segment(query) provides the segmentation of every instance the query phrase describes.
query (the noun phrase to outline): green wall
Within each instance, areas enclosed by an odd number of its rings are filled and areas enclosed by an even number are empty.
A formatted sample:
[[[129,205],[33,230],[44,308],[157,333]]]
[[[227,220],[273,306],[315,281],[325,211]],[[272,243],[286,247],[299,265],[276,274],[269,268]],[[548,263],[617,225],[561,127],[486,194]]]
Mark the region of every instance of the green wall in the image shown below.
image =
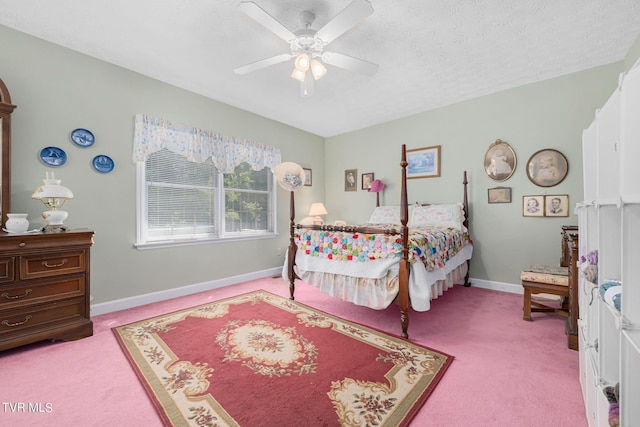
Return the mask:
[[[63,206],[69,212],[68,227],[95,229],[95,242],[91,259],[93,303],[100,303],[275,268],[285,260],[277,255],[277,247],[285,248],[288,242],[288,194],[278,189],[278,228],[280,235],[276,238],[146,250],[134,249],[136,217],[135,166],[131,159],[135,114],[141,113],[279,147],[284,161],[295,161],[314,170],[314,184],[296,195],[302,212],[324,195],[324,139],[317,136],[212,100],[19,32],[0,26],[0,76],[7,86],[16,109],[12,116],[12,212],[28,212],[32,228],[43,225],[40,216],[45,206],[30,199],[32,191],[41,184],[46,171],[52,171],[76,196]],[[60,147],[68,153],[68,163],[56,169],[49,168],[39,161],[38,152],[48,145]],[[90,148],[78,148],[69,141],[69,131],[79,127],[89,128],[96,136],[96,143]],[[104,175],[93,171],[89,162],[96,154],[107,154],[115,160],[115,171]]]
[[[66,203],[69,227],[87,227],[96,230],[91,266],[93,303],[107,302],[277,268],[284,260],[276,251],[288,244],[288,194],[278,190],[278,237],[256,241],[218,243],[140,251],[133,248],[135,236],[135,166],[131,160],[134,115],[142,113],[279,147],[285,161],[293,161],[313,170],[313,185],[295,193],[300,220],[312,202],[324,201],[328,211],[327,221],[343,219],[356,224],[367,220],[375,204],[375,195],[362,191],[344,193],[344,170],[357,168],[359,173],[373,172],[389,185],[381,196],[383,204],[399,203],[400,145],[405,142],[409,148],[442,145],[442,177],[409,181],[409,201],[453,202],[461,199],[462,170],[468,170],[472,233],[476,245],[470,276],[481,281],[517,283],[520,269],[528,263],[556,263],[559,257],[559,231],[562,224],[577,224],[576,218],[522,218],[521,195],[536,194],[569,194],[572,205],[582,198],[581,133],[615,88],[619,74],[636,55],[631,52],[625,61],[497,93],[325,140],[320,137],[177,88],[13,30],[0,25],[0,76],[8,87],[17,110],[13,113],[12,176],[12,212],[28,212],[33,227],[41,225],[42,205],[29,197],[49,169],[73,191],[76,198]],[[568,177],[560,185],[548,189],[537,187],[526,179],[524,167],[530,155],[541,148],[554,148],[563,152],[571,163]],[[498,138],[509,142],[519,159],[514,176],[502,184],[491,181],[482,170],[482,160],[489,145]],[[51,144],[67,150],[68,164],[54,170],[37,160],[40,149]],[[78,148],[69,141],[69,132],[81,126],[94,131],[98,140],[91,148]],[[513,204],[487,204],[487,189],[500,185],[513,187]],[[96,154],[107,154],[116,161],[115,171],[105,175],[92,171],[90,161]]]
[[[522,218],[522,195],[568,194],[572,206],[582,199],[582,166],[581,143],[582,131],[593,120],[596,109],[603,105],[616,86],[619,73],[623,70],[623,63],[609,65],[508,90],[350,133],[330,138],[326,142],[326,159],[331,159],[327,169],[326,198],[328,212],[338,212],[350,223],[366,222],[375,204],[375,196],[364,191],[346,193],[343,189],[344,170],[357,168],[359,172],[372,172],[389,185],[383,192],[381,204],[399,204],[400,162],[400,147],[404,142],[408,149],[441,145],[441,177],[408,180],[409,202],[449,203],[462,200],[462,171],[468,171],[471,233],[475,244],[470,276],[475,279],[512,284],[519,283],[519,272],[528,264],[558,264],[560,255],[560,230],[562,225],[577,225],[577,217],[572,214],[567,218]],[[552,188],[536,187],[526,176],[525,167],[529,158],[537,151],[546,148],[558,149],[568,158],[570,172],[563,182]],[[489,145],[498,139],[509,142],[517,157],[516,170],[511,178],[500,183],[492,181],[484,172],[483,159]],[[512,187],[512,204],[487,204],[487,189],[498,186]],[[349,205],[349,210],[339,209]]]

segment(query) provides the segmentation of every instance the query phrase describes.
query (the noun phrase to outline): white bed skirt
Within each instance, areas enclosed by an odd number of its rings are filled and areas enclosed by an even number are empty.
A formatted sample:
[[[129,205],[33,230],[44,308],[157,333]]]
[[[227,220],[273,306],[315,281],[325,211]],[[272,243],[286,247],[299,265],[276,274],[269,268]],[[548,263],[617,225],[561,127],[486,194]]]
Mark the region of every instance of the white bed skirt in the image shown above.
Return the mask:
[[[344,262],[320,259],[297,253],[296,260],[296,273],[301,280],[320,289],[324,293],[334,297],[360,305],[376,309],[385,309],[393,302],[398,293],[399,285],[398,272],[400,259],[396,258],[390,266],[388,260],[384,260],[383,270],[380,274],[380,266],[374,267],[376,261],[345,263],[357,268],[368,265],[366,277],[359,277],[336,273],[336,267],[345,266]],[[468,271],[467,260],[472,259],[473,245],[467,245],[442,268],[429,272],[421,262],[410,263],[409,288],[409,294],[412,308],[417,311],[428,311],[430,307],[430,301],[439,297],[456,283],[462,284]],[[288,282],[287,256],[281,273],[284,280]],[[370,273],[377,270],[375,274]]]

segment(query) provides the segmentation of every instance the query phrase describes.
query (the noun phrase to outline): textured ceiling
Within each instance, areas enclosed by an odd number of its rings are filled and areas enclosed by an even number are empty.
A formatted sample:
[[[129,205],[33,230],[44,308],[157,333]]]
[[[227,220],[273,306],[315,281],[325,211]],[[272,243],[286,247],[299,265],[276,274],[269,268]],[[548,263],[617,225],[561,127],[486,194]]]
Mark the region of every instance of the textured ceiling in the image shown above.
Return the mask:
[[[288,51],[287,44],[237,9],[240,0],[0,0],[0,24],[38,37],[171,84],[325,137],[332,136],[502,90],[622,60],[640,34],[640,0],[371,0],[375,12],[330,44],[326,49],[362,58],[380,65],[379,71],[370,78],[330,66],[326,77],[316,83],[315,96],[300,98],[298,82],[289,77],[293,61],[275,65],[243,76],[234,74],[233,68]],[[299,13],[303,10],[312,10],[317,16],[312,28],[317,30],[349,4],[351,0],[253,0],[292,31],[300,29]]]

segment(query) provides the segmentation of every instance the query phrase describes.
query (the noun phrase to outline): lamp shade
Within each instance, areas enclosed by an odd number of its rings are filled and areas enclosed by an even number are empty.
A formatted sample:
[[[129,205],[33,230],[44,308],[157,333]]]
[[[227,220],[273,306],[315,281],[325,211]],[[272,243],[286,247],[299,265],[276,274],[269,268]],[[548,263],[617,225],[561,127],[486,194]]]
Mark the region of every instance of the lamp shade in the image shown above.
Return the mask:
[[[373,192],[377,193],[383,190],[386,186],[381,180],[374,180],[371,184],[370,188],[368,190],[369,192]]]
[[[284,189],[288,191],[296,191],[303,187],[306,178],[304,170],[300,165],[292,162],[284,162],[275,166],[274,171],[278,184]]]
[[[323,219],[322,221],[321,215],[327,215],[327,213],[326,209],[323,204],[324,203],[313,203],[310,208],[309,212],[309,216],[313,216],[313,223],[316,225],[322,225],[323,223]]]
[[[66,199],[71,199],[74,197],[72,191],[61,185],[60,186],[61,180],[56,179],[52,173],[50,177],[48,173],[43,181],[43,185],[35,189],[31,197],[34,199],[40,200],[48,206],[56,208],[60,207]]]
[[[310,208],[309,212],[309,216],[313,216],[326,215],[328,214],[325,207],[324,207],[323,203],[313,203]]]

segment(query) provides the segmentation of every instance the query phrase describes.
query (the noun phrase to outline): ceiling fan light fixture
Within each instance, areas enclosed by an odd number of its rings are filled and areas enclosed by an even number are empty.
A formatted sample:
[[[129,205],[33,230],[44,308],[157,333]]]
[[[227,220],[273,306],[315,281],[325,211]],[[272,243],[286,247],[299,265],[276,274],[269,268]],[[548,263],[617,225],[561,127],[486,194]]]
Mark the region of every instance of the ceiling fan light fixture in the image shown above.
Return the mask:
[[[294,64],[296,69],[302,71],[304,74],[309,69],[310,63],[310,59],[308,54],[306,53],[301,53],[296,59]]]
[[[306,73],[304,71],[297,69],[299,68],[294,68],[294,69],[291,74],[291,77],[303,83],[305,80]]]
[[[325,66],[319,61],[314,59],[315,60],[312,60],[310,65],[311,71],[315,80],[319,80],[321,78],[326,74],[327,70]]]

